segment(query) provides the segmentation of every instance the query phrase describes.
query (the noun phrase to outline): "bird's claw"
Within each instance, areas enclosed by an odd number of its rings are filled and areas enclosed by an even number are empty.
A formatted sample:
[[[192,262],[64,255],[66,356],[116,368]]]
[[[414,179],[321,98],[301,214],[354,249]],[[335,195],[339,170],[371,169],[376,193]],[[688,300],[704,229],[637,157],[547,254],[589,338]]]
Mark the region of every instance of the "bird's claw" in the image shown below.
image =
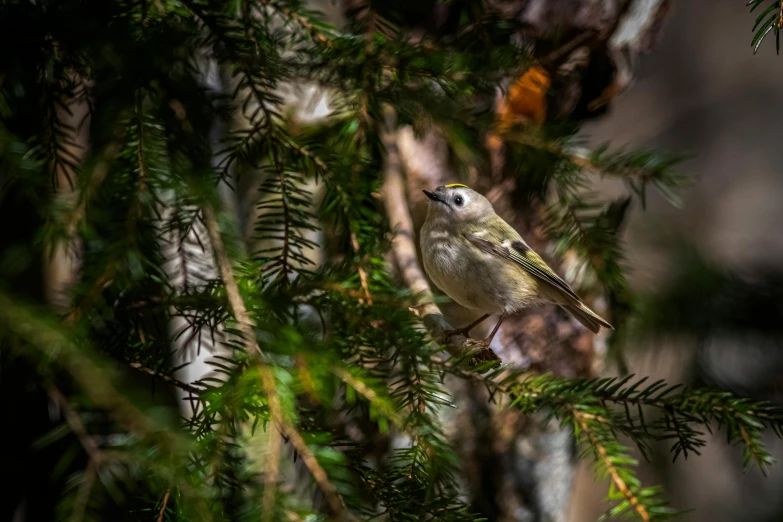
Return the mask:
[[[469,362],[470,367],[493,361],[497,361],[498,365],[500,363],[500,359],[496,353],[489,347],[489,341],[487,340],[477,341],[472,339],[468,339],[466,344],[472,353]]]

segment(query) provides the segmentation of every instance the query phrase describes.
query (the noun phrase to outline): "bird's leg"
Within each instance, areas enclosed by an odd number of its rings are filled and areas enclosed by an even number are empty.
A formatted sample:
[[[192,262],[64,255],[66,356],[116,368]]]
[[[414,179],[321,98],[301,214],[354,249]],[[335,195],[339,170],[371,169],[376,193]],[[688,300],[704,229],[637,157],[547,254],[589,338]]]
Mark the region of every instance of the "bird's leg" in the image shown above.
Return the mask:
[[[501,315],[500,319],[499,320],[489,336],[481,343],[487,346],[488,347],[493,339],[498,330],[506,315],[506,314],[505,310]]]
[[[469,364],[473,366],[490,361],[499,361],[499,358],[489,346],[492,340],[496,334],[506,316],[506,312],[504,311],[491,333],[485,340],[479,341],[468,340],[469,346],[477,348],[477,350],[473,352]]]
[[[448,330],[444,332],[446,340],[455,335],[463,335],[467,338],[471,329],[472,329],[488,318],[491,314],[485,314],[473,322],[466,326],[462,328],[452,330]]]

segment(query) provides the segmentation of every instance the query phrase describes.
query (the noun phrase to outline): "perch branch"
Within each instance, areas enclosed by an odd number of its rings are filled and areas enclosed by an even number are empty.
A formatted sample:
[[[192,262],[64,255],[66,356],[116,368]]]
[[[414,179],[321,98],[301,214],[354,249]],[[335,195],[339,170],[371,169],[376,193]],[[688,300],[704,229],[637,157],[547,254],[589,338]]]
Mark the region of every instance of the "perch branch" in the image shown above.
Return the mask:
[[[383,142],[386,152],[384,198],[391,229],[395,232],[391,248],[392,255],[403,282],[411,291],[415,300],[415,305],[412,309],[435,339],[444,338],[449,331],[454,329],[445,319],[440,309],[434,302],[434,295],[419,263],[414,239],[415,235],[413,222],[408,205],[400,155],[396,139],[396,118],[392,108],[385,107],[385,131],[383,135]],[[445,339],[446,350],[452,355],[460,357],[475,349],[475,341],[457,333]],[[485,354],[487,359],[499,359],[493,352],[487,349]]]

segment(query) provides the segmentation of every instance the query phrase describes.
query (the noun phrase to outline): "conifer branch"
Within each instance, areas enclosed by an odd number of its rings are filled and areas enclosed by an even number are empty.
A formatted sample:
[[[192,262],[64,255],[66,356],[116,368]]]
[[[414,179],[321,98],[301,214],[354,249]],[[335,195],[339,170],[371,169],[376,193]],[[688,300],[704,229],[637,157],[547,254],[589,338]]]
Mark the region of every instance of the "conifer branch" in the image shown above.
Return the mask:
[[[625,514],[656,522],[671,515],[658,489],[641,487],[630,448],[668,440],[675,456],[699,453],[715,423],[763,470],[773,461],[762,440],[769,428],[783,436],[783,414],[769,405],[710,390],[667,390],[664,385],[612,380],[578,380],[529,375],[492,360],[477,365],[473,341],[457,335],[445,340],[450,357],[441,361],[436,341],[449,330],[419,261],[410,205],[395,136],[397,119],[419,132],[435,126],[464,167],[483,172],[484,140],[496,117],[487,110],[498,85],[527,66],[533,56],[516,39],[524,28],[514,9],[473,2],[437,6],[437,19],[415,20],[397,3],[351,2],[345,30],[336,30],[298,0],[142,2],[109,2],[87,13],[76,0],[12,7],[0,25],[37,28],[28,37],[33,54],[10,55],[0,78],[0,205],[14,213],[17,194],[28,197],[44,226],[25,221],[21,245],[36,253],[38,237],[80,241],[81,270],[73,304],[64,318],[24,303],[24,296],[0,292],[0,347],[9,347],[44,389],[56,377],[60,389],[48,392],[63,409],[63,422],[44,441],[65,434],[89,459],[65,505],[75,520],[87,519],[94,506],[125,502],[111,493],[126,479],[142,495],[132,502],[153,519],[201,522],[238,515],[271,522],[280,517],[296,522],[311,518],[470,521],[493,515],[467,499],[473,491],[442,412],[456,405],[444,377],[468,379],[521,414],[546,411],[576,430],[583,456],[593,457],[597,472],[610,478],[611,515]],[[545,201],[552,192],[562,196],[554,208],[551,231],[610,292],[625,292],[616,210],[583,198],[587,171],[621,180],[644,202],[646,186],[657,186],[665,196],[675,185],[668,156],[642,151],[584,151],[571,147],[580,122],[547,123],[542,111],[538,130],[508,128],[505,167],[539,170],[530,177],[503,170],[503,185]],[[216,206],[225,179],[246,172],[259,177],[258,193],[241,194],[241,206],[259,246],[247,259],[232,259]],[[162,397],[134,393],[122,375],[137,372],[188,395],[194,410],[178,428],[156,413]],[[185,320],[172,341],[232,352],[205,361],[214,373],[185,383],[174,377],[179,364],[166,323]],[[287,117],[288,85],[314,85],[328,93],[329,116],[311,125]],[[597,64],[608,33],[581,29],[542,60],[549,71],[585,42]],[[85,161],[72,151],[80,127],[62,116],[71,100],[89,104],[90,126],[85,149],[96,152]],[[780,35],[780,0],[750,0],[762,11],[754,47],[768,34]],[[300,459],[296,472],[320,492],[313,500],[288,483],[291,462],[282,455],[287,444]],[[260,475],[245,431],[263,428],[266,460]],[[54,204],[49,175],[72,177],[77,187]],[[559,103],[563,82],[572,86],[570,76],[552,84],[552,103]],[[314,182],[327,187],[322,201],[306,188]],[[182,260],[185,284],[167,263]],[[215,140],[229,120],[234,124],[215,151]],[[386,221],[376,202],[382,184]],[[390,257],[400,276],[390,275],[385,262]],[[18,262],[26,281],[35,269]],[[553,48],[533,35],[535,49]],[[36,427],[20,426],[34,441]],[[389,223],[396,234],[388,250]],[[310,251],[321,253],[317,270]],[[48,220],[52,208],[65,210]]]
[[[578,425],[588,438],[589,442],[596,454],[596,457],[609,474],[613,483],[632,507],[638,514],[640,519],[644,522],[649,522],[651,519],[650,515],[645,507],[620,474],[605,446],[600,441],[596,435],[591,429],[588,423],[588,419],[595,420],[599,422],[604,422],[602,420],[592,417],[585,413],[575,410],[572,413]]]
[[[344,502],[316,457],[297,430],[283,414],[273,374],[266,358],[256,340],[253,323],[249,315],[232,270],[228,256],[223,245],[218,223],[211,207],[207,205],[203,209],[205,223],[213,248],[220,273],[223,280],[231,309],[236,320],[247,352],[258,357],[259,371],[263,388],[267,396],[271,419],[278,429],[287,436],[294,447],[302,456],[303,460],[325,497],[333,513],[340,518],[344,516],[349,520],[353,517],[346,509]]]
[[[72,340],[66,333],[71,334],[70,330],[64,330],[39,318],[28,308],[0,291],[0,325],[4,331],[14,333],[24,343],[12,343],[26,357],[37,357],[50,363],[53,359],[79,384],[80,388],[95,406],[104,409],[117,424],[145,445],[157,448],[154,459],[135,460],[135,464],[146,466],[151,472],[167,481],[176,482],[182,496],[194,518],[205,522],[209,510],[204,503],[205,495],[200,487],[183,479],[184,470],[172,464],[184,460],[187,447],[186,442],[177,434],[158,425],[157,421],[130,400],[118,387],[109,367],[100,363],[100,359],[92,356],[85,348]],[[91,458],[91,462],[98,464],[109,459],[124,459],[123,454],[101,450],[96,454],[96,444],[87,442],[89,437],[83,423],[72,412],[66,419],[88,452],[97,455],[98,460]],[[55,392],[55,401],[61,401]]]
[[[279,4],[273,0],[260,0],[263,6],[271,7],[281,13],[295,22],[309,33],[312,39],[326,45],[328,47],[334,47],[334,42],[322,29],[324,24],[320,23],[315,23],[306,17],[284,6]]]

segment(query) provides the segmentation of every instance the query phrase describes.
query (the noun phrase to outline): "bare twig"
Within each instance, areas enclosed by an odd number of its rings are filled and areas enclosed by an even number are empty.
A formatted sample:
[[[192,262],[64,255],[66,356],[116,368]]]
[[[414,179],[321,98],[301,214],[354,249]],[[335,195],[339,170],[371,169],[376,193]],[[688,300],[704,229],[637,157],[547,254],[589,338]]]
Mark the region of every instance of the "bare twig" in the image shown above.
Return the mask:
[[[81,419],[77,413],[68,405],[67,400],[60,390],[52,386],[47,386],[47,392],[50,398],[62,411],[66,422],[71,430],[77,437],[80,443],[92,461],[98,463],[103,460],[103,455],[102,451],[95,441],[89,434]]]
[[[204,390],[190,384],[178,380],[164,373],[143,366],[139,363],[129,363],[130,367],[139,371],[158,378],[183,390],[191,393],[195,395],[200,395]]]
[[[163,518],[166,510],[170,495],[170,489],[167,489],[163,498],[162,505],[158,515],[157,522],[163,522]]]
[[[416,312],[435,337],[439,337],[446,331],[452,329],[443,316],[439,308],[434,302],[434,296],[418,261],[416,247],[414,241],[414,226],[408,207],[400,157],[394,130],[394,114],[387,107],[387,128],[383,136],[383,142],[386,149],[385,181],[384,192],[386,208],[391,227],[395,234],[392,244],[392,254],[403,281],[416,298]]]

